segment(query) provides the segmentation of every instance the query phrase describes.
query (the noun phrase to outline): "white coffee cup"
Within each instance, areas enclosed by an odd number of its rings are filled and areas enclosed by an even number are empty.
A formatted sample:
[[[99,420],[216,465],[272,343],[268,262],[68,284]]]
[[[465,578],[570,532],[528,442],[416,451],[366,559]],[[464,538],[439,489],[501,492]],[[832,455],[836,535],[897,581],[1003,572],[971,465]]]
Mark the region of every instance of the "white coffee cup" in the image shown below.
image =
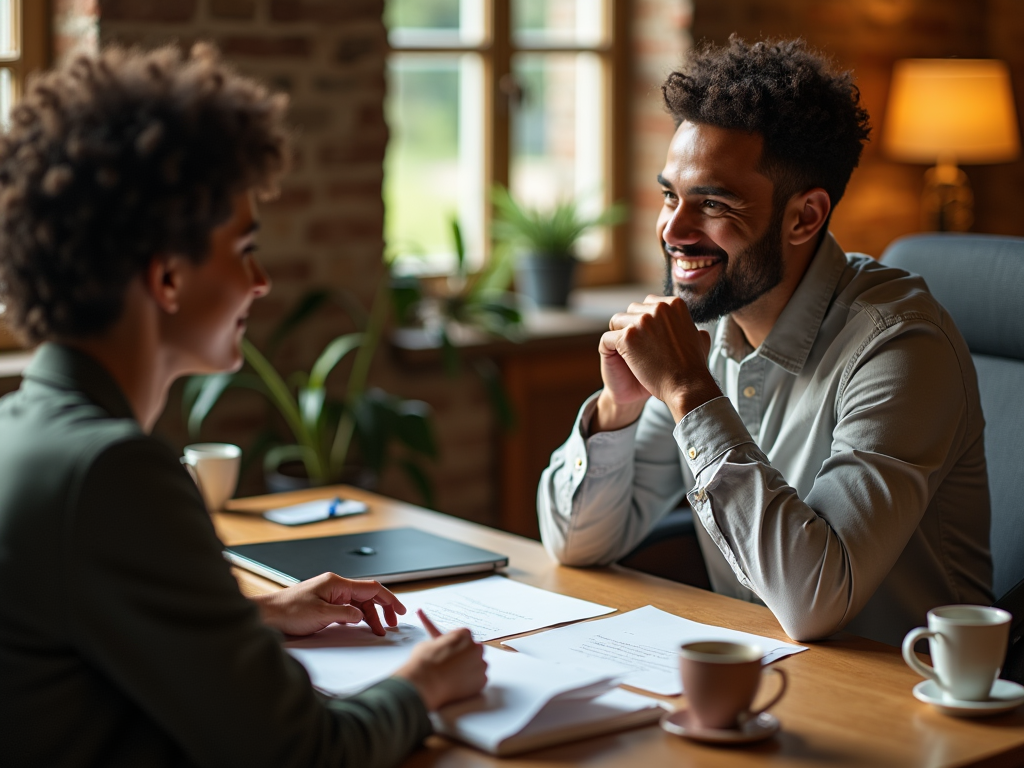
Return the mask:
[[[240,466],[241,449],[237,445],[222,443],[199,443],[186,446],[180,460],[196,483],[210,511],[220,510],[234,494],[237,484]]]
[[[927,615],[928,627],[918,627],[908,633],[903,643],[902,650],[905,661],[912,669],[925,677],[935,680],[946,699],[965,701],[983,701],[988,699],[993,685],[1000,672],[1007,651],[1010,625],[1012,620],[1011,614],[999,608],[971,605],[949,605],[930,610]],[[914,652],[915,642],[928,637],[932,666],[923,664]]]

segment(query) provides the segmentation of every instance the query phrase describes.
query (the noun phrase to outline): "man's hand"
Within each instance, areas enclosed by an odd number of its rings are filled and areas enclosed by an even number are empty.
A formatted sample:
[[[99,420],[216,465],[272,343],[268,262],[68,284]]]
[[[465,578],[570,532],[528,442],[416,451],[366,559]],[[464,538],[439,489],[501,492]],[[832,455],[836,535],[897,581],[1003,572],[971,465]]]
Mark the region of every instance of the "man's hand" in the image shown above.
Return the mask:
[[[380,605],[383,609],[385,622],[392,627],[397,625],[397,614],[405,614],[406,608],[393,593],[375,581],[350,580],[328,572],[285,589],[252,598],[259,608],[264,623],[288,635],[307,635],[315,633],[333,623],[354,624],[365,620],[375,635],[384,635],[385,631],[376,607]]]
[[[442,635],[420,610],[420,619],[433,638],[416,646],[410,659],[394,676],[406,679],[416,687],[429,711],[435,711],[446,704],[472,696],[480,692],[486,683],[486,663],[483,659],[483,646],[473,641],[470,630],[462,627]]]
[[[604,384],[590,432],[620,429],[638,418],[648,396],[653,396],[667,403],[676,422],[691,410],[722,394],[706,366],[711,342],[708,332],[696,328],[682,298],[649,295],[644,302],[631,304],[626,311],[615,315],[610,322],[610,330],[603,335],[599,346]]]

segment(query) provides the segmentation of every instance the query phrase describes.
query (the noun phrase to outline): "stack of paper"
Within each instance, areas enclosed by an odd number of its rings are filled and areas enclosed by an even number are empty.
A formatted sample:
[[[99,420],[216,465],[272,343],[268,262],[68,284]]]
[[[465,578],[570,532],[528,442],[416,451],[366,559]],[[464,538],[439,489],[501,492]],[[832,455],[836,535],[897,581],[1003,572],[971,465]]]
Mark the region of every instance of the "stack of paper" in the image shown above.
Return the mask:
[[[414,616],[416,609],[422,609],[433,623],[444,632],[460,627],[469,627],[476,641],[483,642],[539,629],[562,623],[580,621],[614,612],[614,608],[554,593],[526,585],[501,576],[492,576],[480,580],[443,587],[401,594],[400,598],[409,611],[405,617]]]
[[[682,691],[679,669],[678,652],[681,644],[694,641],[715,640],[753,644],[761,647],[765,664],[807,649],[805,647],[743,632],[698,623],[664,612],[649,605],[639,609],[606,619],[561,628],[503,643],[521,652],[550,661],[622,676],[622,683],[663,695],[679,695]]]
[[[387,678],[405,662],[416,643],[429,638],[414,612],[420,607],[442,632],[458,627],[470,627],[476,640],[482,642],[538,629],[558,623],[589,618],[612,612],[613,608],[545,591],[499,576],[493,576],[481,580],[399,595],[408,610],[396,628],[389,628],[384,638],[376,637],[365,624],[351,626],[333,625],[311,636],[286,643],[286,648],[308,671],[314,686],[333,695],[350,695]]]
[[[495,755],[504,756],[657,721],[664,712],[656,700],[615,689],[617,678],[607,675],[546,662],[519,654],[487,647],[484,652],[488,665],[488,683],[482,695],[446,707],[431,717],[438,732],[463,741]]]

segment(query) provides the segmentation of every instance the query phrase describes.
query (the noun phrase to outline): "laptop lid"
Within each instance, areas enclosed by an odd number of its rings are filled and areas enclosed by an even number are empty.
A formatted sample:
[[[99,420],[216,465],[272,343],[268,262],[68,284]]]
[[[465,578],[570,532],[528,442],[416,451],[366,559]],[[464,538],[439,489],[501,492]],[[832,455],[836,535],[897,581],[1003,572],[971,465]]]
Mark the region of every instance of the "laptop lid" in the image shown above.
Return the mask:
[[[326,537],[280,541],[234,546],[226,549],[223,556],[233,564],[286,586],[329,572],[348,578],[377,580],[381,584],[496,570],[509,564],[506,556],[468,545],[414,528],[397,528]]]

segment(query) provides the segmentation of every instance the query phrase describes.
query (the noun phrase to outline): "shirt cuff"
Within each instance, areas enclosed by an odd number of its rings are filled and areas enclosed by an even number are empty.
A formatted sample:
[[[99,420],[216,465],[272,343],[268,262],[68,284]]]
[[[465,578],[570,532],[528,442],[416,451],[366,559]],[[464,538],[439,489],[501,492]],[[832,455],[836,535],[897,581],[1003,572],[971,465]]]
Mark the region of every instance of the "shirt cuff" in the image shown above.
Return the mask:
[[[729,450],[746,443],[755,443],[727,396],[719,396],[691,411],[678,422],[672,433],[695,479],[699,480],[699,475]]]

